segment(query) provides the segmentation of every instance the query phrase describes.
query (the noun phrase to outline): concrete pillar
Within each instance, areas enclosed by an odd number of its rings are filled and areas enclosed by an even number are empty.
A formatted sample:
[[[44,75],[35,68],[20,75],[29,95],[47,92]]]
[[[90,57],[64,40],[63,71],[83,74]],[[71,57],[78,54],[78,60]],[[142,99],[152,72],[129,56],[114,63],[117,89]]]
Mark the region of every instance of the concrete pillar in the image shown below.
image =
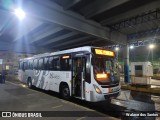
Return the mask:
[[[129,69],[129,45],[128,44],[124,47],[123,51],[124,61],[124,81],[125,83],[129,83],[130,82]]]

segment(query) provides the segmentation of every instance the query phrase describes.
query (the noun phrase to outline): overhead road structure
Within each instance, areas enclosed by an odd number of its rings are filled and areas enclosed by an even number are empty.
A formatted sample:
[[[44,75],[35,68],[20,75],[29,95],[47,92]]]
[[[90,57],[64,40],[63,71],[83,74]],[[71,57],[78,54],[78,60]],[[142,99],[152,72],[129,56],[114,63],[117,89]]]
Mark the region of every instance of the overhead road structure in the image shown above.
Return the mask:
[[[145,23],[151,21],[157,20],[160,19],[160,8],[156,8],[158,9],[151,11],[146,12],[148,13],[142,13],[141,15],[133,16],[130,18],[125,19],[127,20],[123,20],[121,21],[110,25],[110,28],[117,30],[125,28],[134,26],[140,24]]]
[[[131,42],[130,41],[129,46],[137,47],[146,46],[150,44],[160,44],[160,40],[158,39],[151,40],[147,39],[149,40],[137,41]],[[122,48],[125,46],[121,45],[111,45],[107,46],[104,46],[104,48],[107,48],[113,50],[118,47],[118,48]]]
[[[123,10],[125,11],[119,14],[113,15],[115,14],[111,14],[111,16],[107,17],[104,19],[100,20],[100,23],[104,26],[109,26],[113,25],[117,23],[119,23],[123,21],[130,20],[128,19],[134,18],[140,16],[140,17],[144,15],[149,15],[153,12],[155,11],[155,13],[158,9],[159,7],[160,9],[160,1],[156,0],[148,1],[150,0],[145,1],[141,1],[142,3],[139,2],[138,4],[136,0],[132,0],[132,2],[134,2],[131,6],[130,3],[127,7],[122,9],[121,12]],[[114,11],[116,14],[116,12],[119,13],[120,11]],[[146,3],[143,3],[144,2]],[[132,8],[133,7],[135,8]]]
[[[129,34],[127,36],[128,41],[131,42],[137,40],[141,40],[139,41],[148,39],[152,40],[155,39],[159,39],[160,37],[160,27],[159,27],[152,29],[148,30],[135,33]]]
[[[61,40],[64,40],[69,37],[72,37],[76,35],[80,37],[83,35],[85,39],[85,37],[95,38],[94,39],[87,42],[87,46],[96,42],[93,41],[98,39],[98,40],[100,44],[105,40],[107,44],[114,43],[119,43],[124,45],[128,42],[127,41],[126,35],[116,31],[111,31],[110,28],[101,26],[102,25],[97,22],[90,20],[86,19],[85,16],[79,14],[70,10],[70,8],[71,8],[82,3],[84,3],[84,0],[68,1],[64,2],[62,6],[54,1],[54,2],[49,0],[43,1],[34,0],[32,1],[23,1],[25,2],[21,6],[26,13],[25,19],[22,21],[18,21],[15,17],[14,18],[12,13],[13,8],[6,8],[1,1],[0,7],[1,5],[0,11],[2,15],[2,16],[6,16],[4,18],[8,17],[8,22],[4,24],[9,27],[7,29],[3,24],[1,31],[4,31],[3,33],[1,32],[1,34],[8,33],[8,30],[12,30],[11,34],[12,38],[10,42],[12,42],[12,44],[17,43],[22,40],[27,39],[29,45],[37,45],[37,47],[46,47],[47,45],[54,44],[54,42],[64,42]],[[20,33],[18,33],[19,29],[22,29]],[[80,40],[77,44],[81,45]],[[67,4],[66,7],[63,7],[64,4]],[[9,18],[13,19],[12,23]],[[79,39],[81,38],[76,37],[75,38],[75,39]],[[68,43],[72,43],[70,39]],[[13,2],[13,4],[18,4],[15,2]],[[55,49],[52,47],[48,49]],[[85,46],[86,41],[84,44],[81,44]],[[6,21],[5,19],[3,20],[2,18],[2,21]],[[64,49],[64,48],[59,47],[59,48]],[[13,24],[14,26],[13,28],[12,26]]]
[[[157,30],[159,28],[160,6],[160,1],[156,0],[151,0],[153,1],[147,0],[143,1],[133,0],[123,0],[119,1],[115,0],[109,1],[111,0],[100,0],[102,1],[94,0],[80,0],[74,1],[66,0],[66,4],[56,0],[53,1],[64,8],[64,10],[75,12],[85,17],[86,19],[95,21],[96,22],[101,24],[101,26],[110,28],[110,31],[114,31],[118,32],[118,31],[123,34],[127,35],[127,43],[130,43],[131,39],[130,39],[132,35],[136,34],[138,35],[142,33],[144,31],[151,31],[155,29]],[[156,36],[156,34],[155,34],[151,36],[147,36],[147,38],[144,38],[144,36],[141,36],[142,39],[136,38],[134,38],[134,41],[142,41],[143,37],[145,41],[149,37]],[[68,4],[72,5],[69,8]],[[65,6],[68,6],[67,9],[65,9]],[[116,43],[113,44],[116,45]]]
[[[25,11],[25,18],[20,21],[12,14],[13,10],[13,6],[20,5],[17,1],[12,1],[12,5],[9,7],[1,1],[0,4],[0,14],[2,17],[0,27],[0,40],[6,43],[18,45],[20,43],[26,46],[27,50],[31,46],[38,48],[45,48],[49,50],[49,51],[60,50],[87,45],[99,46],[116,45],[124,45],[126,50],[128,51],[129,43],[137,41],[144,41],[142,35],[140,39],[135,37],[134,34],[138,34],[142,32],[159,28],[159,15],[160,1],[156,0],[120,0],[122,1],[114,0],[64,0],[66,1],[58,0],[47,0],[43,1],[37,0],[31,0],[29,1],[23,1],[20,7]],[[124,60],[127,65],[128,63],[128,53],[126,53]],[[147,35],[147,38],[144,40],[149,40]],[[157,39],[157,34],[155,38]],[[129,36],[133,36],[132,38]]]
[[[110,32],[110,29],[106,27],[103,27],[99,24],[95,22],[87,20],[82,16],[70,11],[64,11],[62,7],[48,0],[44,1],[40,1],[36,0],[33,2],[34,1],[29,1],[27,4],[25,9],[30,13],[30,16],[40,20],[44,22],[55,23],[63,27],[68,28],[71,30],[75,30],[76,31],[81,32],[87,35],[91,35],[107,41],[111,41],[116,43],[119,42],[122,44],[126,44],[127,40],[125,35],[118,32]],[[43,13],[48,13],[46,14],[41,14]],[[38,3],[40,4],[37,4]],[[119,37],[116,37],[117,36]]]
[[[145,24],[150,24],[146,27],[142,27],[146,30],[150,30],[150,25],[152,29],[156,28],[157,26],[156,22],[159,17],[159,10],[160,6],[159,1],[155,0],[150,1],[150,0],[141,1],[133,0],[125,0],[119,1],[115,0],[109,1],[111,0],[67,0],[63,1],[57,0],[47,0],[45,1],[34,0],[30,1],[23,1],[21,8],[26,12],[26,16],[24,20],[19,23],[21,21],[17,21],[16,17],[13,17],[12,12],[12,8],[6,8],[3,4],[3,2],[0,3],[0,14],[3,16],[1,28],[1,34],[8,35],[8,31],[9,31],[14,43],[22,40],[27,39],[29,45],[35,45],[38,47],[45,47],[52,50],[57,49],[55,46],[57,45],[59,49],[66,49],[60,44],[67,41],[69,47],[72,43],[80,45],[96,45],[101,46],[103,41],[106,45],[116,44],[125,45],[128,41],[126,36],[137,33],[136,34],[142,31],[140,26],[144,26],[142,22],[133,25],[134,21],[139,20],[145,22]],[[82,34],[84,38],[89,36],[89,42],[84,40],[75,42],[75,39],[80,39]],[[16,27],[20,25],[21,23],[21,28],[25,29],[20,34],[16,33],[17,29]],[[129,19],[133,27],[128,27],[126,26],[128,22]],[[114,28],[115,25],[118,26],[117,24],[121,24],[121,29]],[[122,27],[121,21],[125,21],[127,23]],[[13,4],[18,4],[14,0]],[[6,19],[8,19],[8,23],[5,23]],[[68,38],[74,38],[69,40]],[[153,21],[153,23],[148,23]],[[84,41],[84,43],[81,42]]]

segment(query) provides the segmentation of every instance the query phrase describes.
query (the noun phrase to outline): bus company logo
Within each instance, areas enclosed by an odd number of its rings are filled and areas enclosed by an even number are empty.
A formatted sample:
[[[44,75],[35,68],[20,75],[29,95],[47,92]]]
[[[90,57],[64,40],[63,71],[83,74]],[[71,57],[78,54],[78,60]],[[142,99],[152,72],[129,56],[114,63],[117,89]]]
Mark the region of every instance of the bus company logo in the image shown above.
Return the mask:
[[[2,112],[2,117],[11,117],[11,112]]]
[[[34,71],[34,76],[36,76],[36,77],[40,75],[40,70],[34,70],[33,73]]]
[[[60,79],[60,76],[53,74],[55,73],[50,73],[50,74],[49,78],[52,79]]]

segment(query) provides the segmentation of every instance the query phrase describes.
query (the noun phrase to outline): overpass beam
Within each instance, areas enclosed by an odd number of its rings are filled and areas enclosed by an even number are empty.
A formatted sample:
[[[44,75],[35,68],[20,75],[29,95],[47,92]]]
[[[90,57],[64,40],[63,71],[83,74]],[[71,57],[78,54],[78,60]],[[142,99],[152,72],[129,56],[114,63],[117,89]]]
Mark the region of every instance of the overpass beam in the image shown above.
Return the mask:
[[[99,23],[88,20],[84,17],[80,15],[70,11],[66,11],[60,6],[48,0],[42,1],[44,0],[38,1],[40,0],[37,0],[33,1],[28,1],[26,5],[26,10],[30,16],[46,22],[53,23],[55,23],[61,26],[77,31],[94,36],[98,38],[103,39],[107,41],[111,41],[115,43],[124,44],[124,45],[128,42],[123,38],[127,35],[121,34],[123,33],[113,32],[111,33],[110,29],[106,27],[102,27]],[[120,41],[119,41],[112,36],[116,36],[118,33],[120,38],[121,37]],[[38,3],[40,4],[37,4]]]

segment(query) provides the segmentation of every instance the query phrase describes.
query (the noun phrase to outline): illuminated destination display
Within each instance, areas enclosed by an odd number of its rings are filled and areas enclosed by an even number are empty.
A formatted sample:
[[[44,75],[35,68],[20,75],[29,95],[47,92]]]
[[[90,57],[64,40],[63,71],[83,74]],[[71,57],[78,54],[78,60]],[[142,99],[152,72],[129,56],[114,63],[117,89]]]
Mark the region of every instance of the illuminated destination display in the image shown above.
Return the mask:
[[[95,53],[99,55],[114,56],[114,52],[106,50],[99,49],[95,49]]]

